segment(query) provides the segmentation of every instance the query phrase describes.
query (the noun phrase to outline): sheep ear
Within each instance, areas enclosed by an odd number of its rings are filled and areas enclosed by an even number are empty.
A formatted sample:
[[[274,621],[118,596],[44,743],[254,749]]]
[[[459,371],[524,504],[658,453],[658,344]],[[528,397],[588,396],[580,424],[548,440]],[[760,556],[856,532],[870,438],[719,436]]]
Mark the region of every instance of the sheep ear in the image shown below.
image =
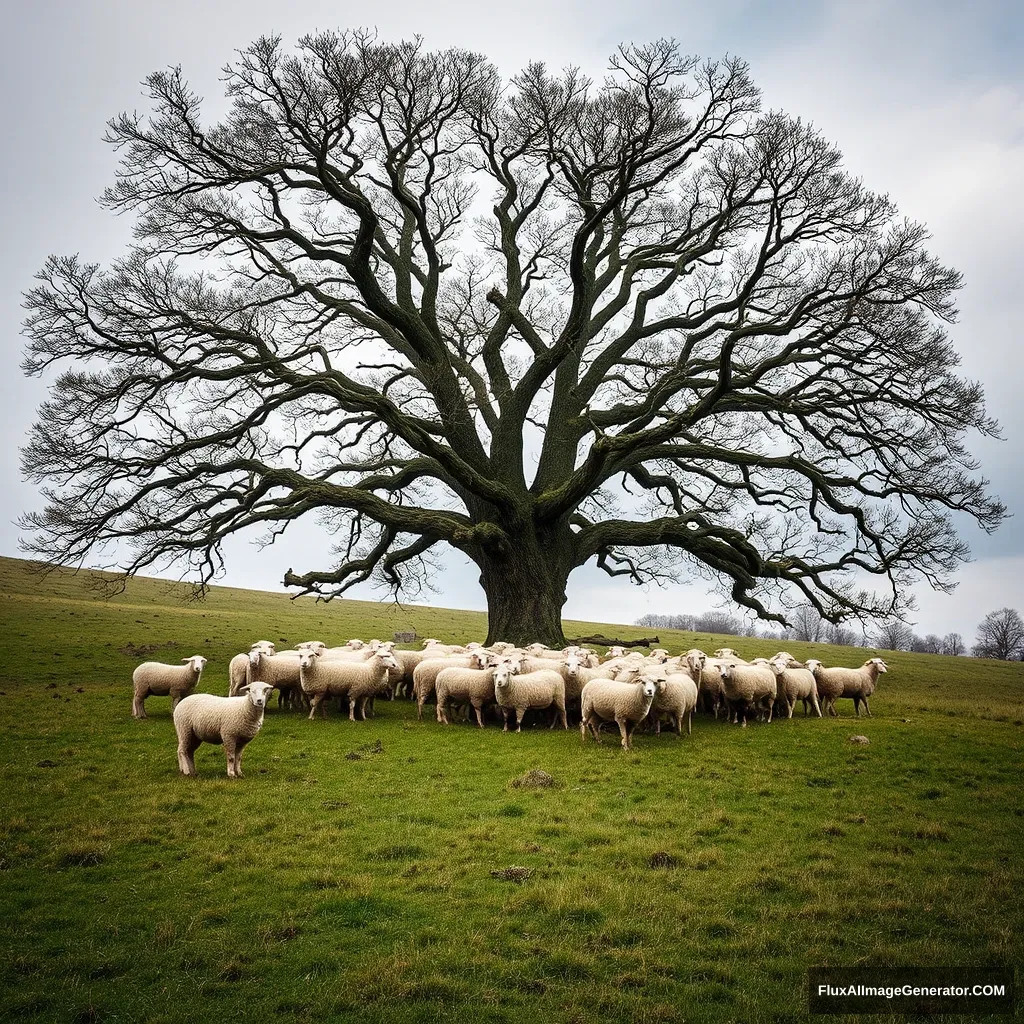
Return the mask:
[[[241,686],[237,692],[240,695],[248,692],[250,687],[250,683],[246,683]]]

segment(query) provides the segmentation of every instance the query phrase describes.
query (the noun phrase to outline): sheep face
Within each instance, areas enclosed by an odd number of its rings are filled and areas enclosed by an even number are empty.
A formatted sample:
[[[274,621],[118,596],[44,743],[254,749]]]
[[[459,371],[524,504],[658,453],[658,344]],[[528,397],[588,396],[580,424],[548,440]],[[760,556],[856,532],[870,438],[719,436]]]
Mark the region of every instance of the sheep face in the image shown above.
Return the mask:
[[[365,642],[360,639],[354,639],[349,640],[345,646],[353,650],[361,650],[367,646]]]
[[[511,677],[522,663],[518,661],[514,662],[510,659],[501,659],[494,671],[494,684],[496,688],[507,688],[510,683]]]
[[[303,669],[308,669],[314,664],[316,659],[320,656],[319,652],[310,650],[302,650],[299,654],[299,661],[300,671]]]
[[[616,658],[624,656],[624,648],[620,646],[613,646],[608,649],[606,656],[608,658]]]
[[[257,708],[265,708],[270,694],[273,689],[272,684],[260,681],[256,681],[242,688],[240,692],[246,695],[253,706]]]
[[[698,649],[690,649],[684,656],[685,661],[690,670],[692,677],[698,682],[703,671],[706,663],[706,654]]]
[[[816,659],[807,659],[806,666],[812,673],[816,673],[818,669],[823,667],[822,663]]]
[[[197,655],[182,659],[184,664],[188,664],[196,673],[201,673],[205,667],[207,660],[205,657]]]
[[[272,641],[260,640],[251,645],[250,649],[250,653],[257,650],[268,655],[273,655],[276,651],[276,646]]]
[[[656,696],[659,688],[659,681],[648,676],[641,679],[642,691],[645,697],[652,699]],[[660,680],[662,688],[666,680]]]
[[[717,658],[738,658],[737,652],[731,648],[721,648],[714,652],[713,656]]]
[[[784,668],[795,668],[800,667],[799,661],[792,655],[789,652],[781,651],[772,656],[771,661],[782,660]]]
[[[309,650],[314,651],[319,654],[322,654],[326,649],[326,644],[321,641],[309,641],[296,644],[296,650]]]
[[[377,651],[377,656],[381,662],[387,669],[400,670],[401,667],[394,655],[389,649],[382,648]]]
[[[865,667],[872,665],[877,666],[878,673],[887,673],[887,667],[883,659],[876,657],[871,659],[870,659],[865,663]]]

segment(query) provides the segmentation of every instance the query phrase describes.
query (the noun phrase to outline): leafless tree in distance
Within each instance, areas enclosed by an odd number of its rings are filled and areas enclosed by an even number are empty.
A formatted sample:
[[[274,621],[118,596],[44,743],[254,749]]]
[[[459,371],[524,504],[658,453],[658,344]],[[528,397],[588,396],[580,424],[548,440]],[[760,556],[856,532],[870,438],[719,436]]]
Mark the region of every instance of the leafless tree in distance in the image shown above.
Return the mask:
[[[44,486],[45,509],[23,516],[27,552],[64,565],[99,559],[128,575],[172,562],[203,585],[222,572],[224,539],[255,530],[268,541],[315,516],[336,539],[321,563],[286,573],[285,586],[329,599],[366,580],[407,595],[430,582],[434,554],[448,544],[478,565],[493,639],[559,641],[569,573],[589,562],[640,585],[697,573],[757,616],[784,624],[789,606],[809,603],[827,620],[892,615],[915,580],[945,589],[968,552],[950,520],[960,510],[991,531],[1004,516],[967,449],[966,433],[996,434],[979,385],[961,378],[947,331],[961,277],[926,252],[927,231],[844,170],[840,152],[803,121],[762,109],[746,64],[737,58],[701,62],[667,41],[619,48],[602,83],[533,63],[507,83],[482,55],[348,30],[307,36],[290,52],[277,37],[259,39],[224,70],[230,113],[209,125],[179,68],[147,78],[151,115],[121,114],[108,125],[121,165],[101,203],[134,219],[136,242],[106,270],[73,256],[50,257],[27,297],[28,374],[58,373],[22,454],[25,474]]]
[[[978,627],[975,644],[972,651],[975,657],[990,658],[1004,660],[1019,660],[1024,658],[1024,622],[1016,609],[1004,608],[1000,610],[988,613]]]

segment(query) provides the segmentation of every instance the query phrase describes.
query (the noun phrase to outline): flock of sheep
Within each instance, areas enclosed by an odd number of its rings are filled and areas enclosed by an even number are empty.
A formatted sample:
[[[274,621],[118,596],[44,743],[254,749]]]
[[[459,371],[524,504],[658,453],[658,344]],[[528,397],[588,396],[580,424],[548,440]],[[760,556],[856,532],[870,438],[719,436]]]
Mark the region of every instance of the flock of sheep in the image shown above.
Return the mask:
[[[774,712],[791,717],[798,700],[806,713],[836,715],[835,700],[851,697],[858,717],[862,703],[866,713],[880,673],[888,671],[882,658],[871,658],[859,668],[826,667],[812,659],[803,664],[786,652],[745,662],[730,648],[717,649],[712,657],[694,648],[674,658],[661,648],[644,655],[612,646],[603,660],[587,649],[573,646],[557,652],[537,643],[519,649],[508,643],[448,645],[429,638],[419,651],[395,650],[393,642],[353,640],[338,648],[310,640],[289,651],[276,651],[272,641],[258,641],[230,661],[228,697],[194,693],[207,661],[201,656],[186,658],[180,666],[147,661],[134,671],[133,717],[145,718],[144,700],[150,695],[171,696],[181,773],[195,776],[194,753],[202,742],[224,745],[229,778],[239,777],[242,749],[258,734],[271,693],[278,690],[278,707],[309,708],[309,718],[326,715],[329,702],[346,703],[351,720],[372,715],[376,697],[415,699],[420,720],[427,700],[435,699],[437,721],[449,725],[454,707],[461,707],[484,728],[486,709],[497,707],[507,732],[514,716],[517,733],[528,710],[551,712],[551,728],[578,716],[582,740],[589,734],[599,743],[602,723],[616,723],[624,749],[630,749],[633,732],[643,723],[658,733],[664,723],[681,735],[684,721],[690,733],[693,713],[698,707],[718,717],[722,714],[745,727],[750,716],[770,722]]]

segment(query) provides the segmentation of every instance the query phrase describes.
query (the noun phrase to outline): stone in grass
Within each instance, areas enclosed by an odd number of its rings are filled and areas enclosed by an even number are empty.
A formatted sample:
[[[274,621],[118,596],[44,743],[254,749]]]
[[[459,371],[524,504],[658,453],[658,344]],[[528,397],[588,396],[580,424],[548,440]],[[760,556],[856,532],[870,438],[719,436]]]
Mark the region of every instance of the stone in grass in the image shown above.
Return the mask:
[[[867,745],[871,742],[868,737],[863,735],[851,735],[849,738],[849,742],[861,745]]]
[[[491,877],[502,880],[521,884],[527,880],[533,874],[533,869],[525,866],[511,866],[501,869],[494,869],[490,871]]]
[[[539,769],[533,769],[512,781],[513,788],[545,788],[557,786],[556,780],[548,773]]]

